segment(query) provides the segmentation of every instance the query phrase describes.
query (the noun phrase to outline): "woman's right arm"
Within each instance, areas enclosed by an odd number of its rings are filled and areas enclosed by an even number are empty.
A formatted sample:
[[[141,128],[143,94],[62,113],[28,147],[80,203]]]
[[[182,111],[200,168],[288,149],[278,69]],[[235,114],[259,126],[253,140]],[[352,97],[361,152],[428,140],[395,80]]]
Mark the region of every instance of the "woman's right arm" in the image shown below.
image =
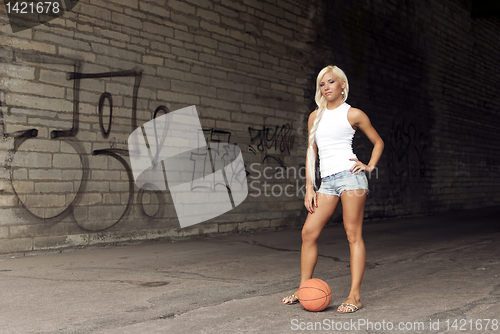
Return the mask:
[[[307,161],[306,164],[306,193],[305,197],[304,204],[309,213],[314,213],[314,207],[317,207],[317,199],[315,190],[311,180],[307,177],[308,173],[307,166]],[[311,130],[314,120],[316,116],[316,110],[310,114],[308,121],[308,141],[309,139],[309,134]],[[315,141],[313,145],[314,152],[314,156],[317,157],[317,146]]]

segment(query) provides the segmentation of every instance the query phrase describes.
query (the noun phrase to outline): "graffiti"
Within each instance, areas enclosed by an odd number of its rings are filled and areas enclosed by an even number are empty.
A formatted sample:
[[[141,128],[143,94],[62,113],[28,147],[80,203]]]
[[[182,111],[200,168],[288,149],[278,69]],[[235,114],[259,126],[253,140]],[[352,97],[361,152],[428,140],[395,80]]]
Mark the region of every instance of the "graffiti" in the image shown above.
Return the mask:
[[[286,167],[278,154],[273,154],[272,152],[286,153],[289,154],[293,148],[294,140],[295,136],[291,134],[292,132],[292,128],[289,123],[282,126],[267,126],[263,125],[261,129],[256,129],[248,126],[248,128],[250,139],[249,151],[257,155],[257,151],[262,152],[264,156],[262,163],[269,160],[277,162],[282,168],[286,168]]]
[[[236,148],[237,142],[231,142],[231,137],[232,133],[230,131],[214,129],[215,128],[203,128],[202,131],[206,141],[209,145],[209,150],[214,150],[214,156],[226,162],[225,165],[228,166],[227,161],[232,161],[236,155],[237,151]],[[245,178],[250,174],[247,170],[246,165],[242,166],[238,166],[238,170],[231,171],[237,175],[243,176],[243,170]],[[242,179],[238,179],[234,180],[241,184]]]
[[[84,231],[97,232],[107,230],[118,224],[130,211],[134,202],[135,182],[129,160],[130,150],[119,148],[120,144],[127,144],[119,135],[123,135],[123,120],[119,125],[122,129],[115,130],[115,106],[114,95],[104,88],[97,101],[87,102],[93,104],[97,103],[99,132],[103,139],[108,139],[109,148],[93,149],[89,152],[89,142],[79,138],[82,129],[88,132],[88,126],[84,129],[80,123],[82,105],[81,100],[83,83],[87,80],[95,79],[108,83],[113,78],[121,78],[120,83],[126,82],[127,78],[132,79],[132,93],[122,93],[131,97],[130,117],[127,117],[131,131],[142,128],[137,126],[137,113],[138,97],[142,75],[142,71],[138,69],[123,71],[96,73],[83,73],[79,62],[66,62],[62,65],[69,65],[73,67],[73,72],[67,73],[66,80],[72,80],[72,109],[69,113],[71,125],[69,129],[55,129],[48,133],[49,140],[65,146],[64,150],[67,154],[60,160],[73,160],[73,175],[67,183],[62,176],[65,167],[55,168],[51,162],[40,168],[35,160],[26,160],[25,156],[41,150],[32,147],[46,143],[43,138],[39,138],[40,129],[23,130],[4,135],[14,139],[14,146],[9,152],[10,156],[8,166],[11,172],[10,180],[14,194],[23,208],[33,216],[49,223],[56,223],[68,217]],[[232,183],[246,186],[246,172],[244,163],[230,164],[240,152],[235,143],[231,143],[231,132],[212,128],[204,128],[199,134],[209,146],[202,157],[195,157],[196,152],[192,152],[193,174],[202,165],[196,161],[203,158],[203,169],[209,156],[212,172],[220,167],[231,176],[231,180],[225,179],[224,187]],[[164,195],[154,184],[144,184],[137,193],[137,204],[141,214],[148,218],[158,218],[163,214],[165,205]],[[44,185],[39,180],[31,181],[17,177],[19,170],[27,173],[58,174],[52,178],[47,177],[45,193],[37,190],[29,192],[22,188],[23,183],[34,182],[36,187]],[[287,129],[283,127],[279,132],[266,136],[273,145],[279,145],[281,151],[288,150],[293,143],[288,137]],[[120,183],[127,183],[118,191],[96,191],[94,179],[117,183],[115,187],[120,188]],[[165,139],[167,129],[163,129],[163,134],[155,127],[156,148],[160,146]],[[94,159],[101,159],[108,157],[107,168],[91,168]],[[161,105],[153,112],[152,120],[171,111],[166,106]],[[56,191],[57,184],[62,185],[74,184],[73,189]],[[115,206],[111,207],[105,200],[115,196]],[[54,59],[42,59],[45,64],[54,64]],[[20,149],[28,141],[32,141],[29,149]],[[57,204],[50,202],[51,197],[63,203]],[[228,187],[229,195],[234,208],[233,195]],[[45,204],[35,203],[42,200],[43,196],[47,198]],[[153,155],[152,162],[158,161],[158,157]],[[23,55],[26,59],[35,60],[28,56]],[[56,151],[46,155],[60,154]]]
[[[67,80],[73,80],[73,101],[72,124],[71,128],[66,130],[53,130],[50,134],[51,140],[59,140],[70,145],[79,157],[82,171],[75,197],[60,211],[52,214],[42,213],[30,209],[16,189],[15,176],[10,177],[14,193],[23,207],[35,217],[49,221],[59,220],[71,215],[78,226],[85,231],[101,231],[106,230],[114,226],[128,213],[133,202],[134,192],[134,181],[129,163],[123,158],[128,156],[128,150],[115,148],[116,138],[112,140],[111,149],[92,150],[92,156],[106,156],[117,161],[122,166],[126,173],[128,181],[128,194],[125,206],[116,213],[110,217],[101,219],[97,225],[88,221],[90,213],[81,213],[81,207],[79,203],[86,192],[91,173],[89,166],[89,156],[81,141],[77,137],[80,127],[80,99],[81,81],[88,79],[115,78],[134,78],[134,83],[132,95],[131,128],[135,129],[137,125],[137,100],[142,75],[142,71],[138,69],[123,71],[99,73],[81,73],[81,65],[75,61],[73,72],[68,74]],[[109,92],[103,92],[100,97],[98,106],[99,125],[103,138],[108,138],[111,132],[113,120],[113,98]],[[14,138],[14,148],[10,151],[12,159],[19,150],[20,146],[27,141],[38,138],[38,129],[31,129],[20,131],[7,135]],[[105,126],[104,121],[104,106],[107,102],[109,106],[109,120]],[[145,212],[142,200],[145,190],[140,193],[140,201],[141,211]],[[164,107],[158,107],[154,116],[160,111],[164,110]],[[157,213],[146,215],[150,218]],[[11,166],[11,171],[16,169]]]
[[[158,190],[169,190],[179,223],[182,228],[200,223],[223,214],[233,209],[244,201],[248,194],[246,179],[242,170],[244,163],[241,151],[236,144],[227,143],[228,139],[222,140],[214,138],[215,134],[220,134],[225,138],[229,138],[229,133],[225,131],[202,129],[196,107],[194,105],[176,110],[147,122],[130,134],[128,141],[131,165],[135,182],[138,187],[154,185]],[[208,131],[210,137],[208,144],[205,135]]]
[[[73,127],[69,130],[58,130],[52,131],[51,136],[52,139],[63,137],[73,137],[78,134],[79,126],[79,104],[80,84],[82,79],[116,78],[117,77],[133,77],[135,78],[132,101],[132,113],[131,118],[132,132],[137,126],[137,119],[136,121],[138,92],[142,76],[142,71],[138,69],[126,71],[99,73],[79,73],[80,65],[76,63],[74,72],[69,74],[68,80],[74,80],[73,93],[74,97],[73,106]],[[109,135],[112,119],[112,101],[111,94],[104,92],[101,96],[99,102],[99,123],[105,139]],[[102,122],[102,111],[105,99],[109,100],[110,106],[110,111],[108,132],[105,131]]]
[[[113,105],[111,93],[105,92],[101,95],[99,102],[99,124],[101,131],[102,134],[104,138],[108,138],[111,130],[112,121]],[[107,129],[104,128],[103,113],[104,104],[105,100],[108,100],[109,108],[109,119],[107,127]]]
[[[231,174],[236,177],[232,180],[240,185],[245,181],[245,177],[249,175],[245,165],[234,165],[229,163],[230,161],[234,161],[239,152],[236,142],[231,142],[231,131],[218,130],[213,128],[204,128],[202,130],[205,137],[205,141],[208,143],[210,151],[214,151],[212,155],[216,160],[224,162],[224,166],[231,167]]]
[[[133,202],[134,192],[134,185],[132,172],[130,167],[126,160],[121,156],[128,156],[128,151],[119,149],[108,149],[104,150],[94,150],[92,154],[96,156],[100,155],[104,155],[109,156],[115,159],[120,162],[126,171],[129,182],[129,188],[128,190],[129,194],[126,206],[121,216],[117,219],[110,225],[101,229],[108,229],[120,222],[121,219],[126,215],[130,208]],[[85,229],[91,231],[93,229]],[[144,211],[143,207],[140,209]],[[141,200],[140,204],[143,204]],[[84,229],[84,228],[80,225]]]
[[[406,189],[409,185],[416,186],[421,178],[425,176],[426,170],[424,159],[424,152],[426,147],[423,133],[418,131],[417,127],[411,123],[407,125],[403,122],[398,122],[394,120],[389,143],[388,158],[389,179],[392,184],[399,184],[400,190]]]

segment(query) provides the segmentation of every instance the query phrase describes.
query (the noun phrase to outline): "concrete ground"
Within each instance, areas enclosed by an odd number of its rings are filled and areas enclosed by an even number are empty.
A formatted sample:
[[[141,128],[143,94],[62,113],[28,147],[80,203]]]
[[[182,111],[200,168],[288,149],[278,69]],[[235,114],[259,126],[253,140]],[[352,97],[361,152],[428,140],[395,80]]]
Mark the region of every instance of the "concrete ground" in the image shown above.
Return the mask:
[[[353,314],[337,314],[336,307],[347,297],[350,283],[348,245],[341,225],[329,226],[323,231],[320,242],[320,256],[314,276],[325,280],[332,289],[332,305],[322,312],[308,312],[299,305],[281,305],[280,299],[295,290],[300,277],[300,230],[218,236],[173,242],[169,241],[30,254],[4,255],[0,257],[0,333],[254,333],[338,332],[343,333],[500,333],[500,207],[480,210],[457,212],[426,217],[385,220],[365,223],[364,236],[368,255],[362,293],[363,309]]]

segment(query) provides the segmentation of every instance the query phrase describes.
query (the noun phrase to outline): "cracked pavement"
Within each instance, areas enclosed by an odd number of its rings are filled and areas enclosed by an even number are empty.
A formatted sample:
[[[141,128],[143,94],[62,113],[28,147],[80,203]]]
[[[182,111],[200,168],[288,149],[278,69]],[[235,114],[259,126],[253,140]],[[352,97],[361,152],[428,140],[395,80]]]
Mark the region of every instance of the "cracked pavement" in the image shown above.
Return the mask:
[[[367,251],[367,263],[362,289],[363,309],[353,314],[336,314],[336,308],[347,296],[350,284],[349,251],[343,227],[337,224],[327,226],[320,237],[320,254],[314,277],[324,279],[332,289],[332,303],[324,312],[307,312],[299,305],[281,305],[281,298],[295,291],[300,277],[300,230],[270,231],[216,236],[178,241],[168,241],[0,256],[0,288],[2,292],[0,333],[280,333],[332,331],[337,323],[352,326],[339,331],[357,333],[387,333],[391,322],[395,333],[456,333],[464,323],[468,333],[500,333],[500,329],[495,330],[491,321],[487,330],[483,319],[500,320],[500,207],[419,217],[380,220],[365,223],[364,235]],[[407,327],[403,331],[397,327],[401,322]],[[365,321],[373,326],[358,326]],[[479,330],[478,321],[484,326]]]

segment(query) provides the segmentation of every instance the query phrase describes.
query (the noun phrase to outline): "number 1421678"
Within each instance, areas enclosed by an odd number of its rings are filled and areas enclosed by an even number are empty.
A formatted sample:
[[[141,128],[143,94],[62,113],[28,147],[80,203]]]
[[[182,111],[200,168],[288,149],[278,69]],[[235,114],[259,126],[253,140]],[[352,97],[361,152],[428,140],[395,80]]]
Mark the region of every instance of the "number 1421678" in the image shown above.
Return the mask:
[[[59,2],[30,2],[6,1],[5,5],[8,13],[23,14],[58,14],[61,10]]]

